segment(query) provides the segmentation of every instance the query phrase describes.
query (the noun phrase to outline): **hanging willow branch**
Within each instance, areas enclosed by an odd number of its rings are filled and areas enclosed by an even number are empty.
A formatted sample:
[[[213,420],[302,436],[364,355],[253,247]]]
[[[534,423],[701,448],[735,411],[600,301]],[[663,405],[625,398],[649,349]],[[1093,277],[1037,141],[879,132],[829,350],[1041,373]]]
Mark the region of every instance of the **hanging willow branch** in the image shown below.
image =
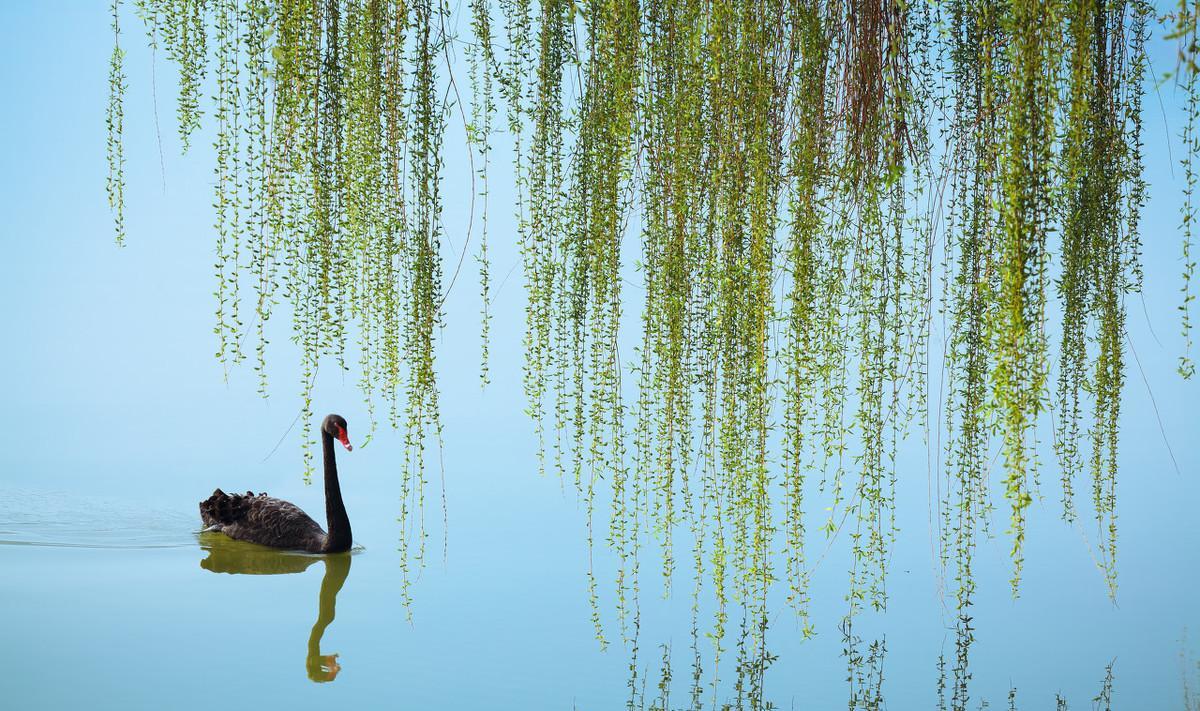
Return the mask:
[[[123,66],[125,54],[120,47],[120,0],[113,0],[111,4],[112,26],[114,37],[114,45],[109,64],[109,99],[106,110],[107,143],[106,152],[108,167],[106,190],[109,207],[114,219],[115,240],[119,246],[124,244],[126,233],[124,217],[124,190],[125,186],[124,171],[124,96],[127,86]]]
[[[1181,310],[1182,314],[1182,333],[1185,343],[1178,369],[1182,377],[1191,378],[1195,372],[1195,363],[1193,354],[1192,319],[1195,285],[1196,260],[1194,242],[1200,213],[1197,208],[1197,184],[1200,180],[1198,176],[1197,158],[1200,154],[1200,44],[1200,35],[1197,30],[1200,19],[1200,2],[1180,0],[1173,31],[1167,37],[1178,41],[1177,81],[1185,96],[1185,124],[1182,132],[1183,154],[1181,161],[1184,173],[1184,203],[1181,207],[1183,240],[1183,277]]]

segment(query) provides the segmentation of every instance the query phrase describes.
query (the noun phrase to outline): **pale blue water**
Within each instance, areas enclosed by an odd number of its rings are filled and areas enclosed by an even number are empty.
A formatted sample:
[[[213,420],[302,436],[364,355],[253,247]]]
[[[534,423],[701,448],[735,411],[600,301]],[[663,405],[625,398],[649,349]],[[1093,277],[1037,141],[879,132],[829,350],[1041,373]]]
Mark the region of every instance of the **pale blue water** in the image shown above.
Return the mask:
[[[387,431],[338,459],[357,546],[318,651],[338,655],[336,679],[314,684],[307,659],[327,570],[324,560],[226,564],[305,569],[287,574],[214,573],[201,564],[225,549],[200,536],[196,503],[216,488],[264,490],[320,513],[321,487],[303,485],[295,432],[297,373],[282,321],[272,358],[272,400],[260,401],[249,369],[225,375],[213,359],[209,157],[200,136],[195,155],[179,158],[173,120],[173,75],[160,56],[158,101],[167,167],[164,190],[154,129],[148,57],[132,21],[127,32],[131,91],[127,117],[129,248],[114,249],[104,197],[103,114],[110,35],[102,3],[4,4],[0,11],[0,58],[7,98],[0,114],[3,154],[0,301],[4,306],[1,372],[0,481],[0,707],[16,709],[410,708],[481,709],[618,709],[629,699],[631,650],[617,642],[601,652],[589,618],[583,512],[570,487],[537,475],[532,424],[524,417],[520,380],[523,297],[519,266],[496,293],[491,387],[480,392],[477,367],[478,296],[469,270],[452,293],[438,354],[445,425],[444,465],[449,539],[443,559],[439,472],[429,480],[429,562],[413,588],[412,622],[399,601],[399,437]],[[1013,685],[1021,709],[1052,709],[1060,691],[1074,709],[1088,709],[1112,661],[1116,709],[1183,709],[1185,678],[1196,691],[1200,676],[1181,665],[1200,655],[1200,508],[1199,385],[1176,378],[1178,292],[1177,185],[1169,155],[1160,147],[1147,157],[1154,198],[1146,213],[1146,295],[1130,302],[1129,332],[1142,368],[1131,360],[1124,409],[1120,484],[1119,606],[1110,603],[1085,541],[1092,528],[1072,529],[1059,522],[1055,472],[1045,474],[1046,498],[1033,506],[1021,599],[1009,595],[1008,540],[1001,535],[980,549],[971,707],[1003,708]],[[883,692],[889,709],[935,708],[938,656],[954,654],[953,618],[942,606],[930,544],[926,449],[917,437],[902,453],[898,496],[900,533],[892,559],[888,614],[863,620],[856,631],[866,638],[887,635]],[[782,608],[772,616],[766,697],[781,708],[845,708],[848,691],[837,624],[843,613],[847,562],[834,549],[813,575],[815,639],[801,644],[797,624]],[[642,627],[635,685],[654,697],[662,644],[670,644],[675,678],[670,705],[685,707],[690,672],[687,598],[660,599],[655,561],[648,556],[643,569]],[[349,375],[324,365],[315,408],[344,414],[361,443],[366,415]],[[503,186],[493,192],[493,274],[499,282],[517,262]],[[448,154],[448,236],[461,249],[463,166]],[[615,640],[611,556],[598,549],[602,619]],[[715,699],[732,699],[732,658],[727,658]],[[1160,119],[1176,131],[1179,117],[1166,100]],[[642,292],[630,287],[630,319],[636,319]]]

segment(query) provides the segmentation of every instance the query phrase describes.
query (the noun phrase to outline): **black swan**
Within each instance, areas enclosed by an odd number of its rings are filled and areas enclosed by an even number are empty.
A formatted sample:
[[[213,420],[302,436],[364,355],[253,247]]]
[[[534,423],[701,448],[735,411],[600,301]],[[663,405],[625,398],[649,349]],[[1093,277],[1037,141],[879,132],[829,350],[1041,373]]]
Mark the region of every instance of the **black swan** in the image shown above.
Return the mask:
[[[334,553],[348,551],[352,544],[352,532],[339,487],[333,444],[334,437],[351,450],[345,418],[332,413],[324,419],[321,429],[328,533],[298,507],[291,503],[262,494],[228,495],[219,488],[206,500],[199,504],[200,514],[207,531],[219,531],[232,538],[278,548],[295,549],[316,553]]]

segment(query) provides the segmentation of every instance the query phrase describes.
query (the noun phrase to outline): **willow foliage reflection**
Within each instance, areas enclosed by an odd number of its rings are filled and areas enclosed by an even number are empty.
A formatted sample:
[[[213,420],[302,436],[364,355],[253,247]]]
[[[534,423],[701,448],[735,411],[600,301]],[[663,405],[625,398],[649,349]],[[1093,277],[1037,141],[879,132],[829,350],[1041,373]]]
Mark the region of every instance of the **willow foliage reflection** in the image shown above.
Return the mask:
[[[774,655],[746,656],[739,645],[739,663],[734,682],[725,693],[705,683],[698,650],[691,650],[697,656],[688,666],[688,673],[680,672],[671,644],[661,644],[646,659],[642,659],[637,644],[630,649],[628,690],[625,708],[631,711],[700,711],[705,708],[726,711],[764,711],[783,708],[804,708],[812,704],[792,696],[789,701],[769,698],[764,689],[760,672],[775,660]],[[880,711],[889,708],[885,691],[886,640],[880,639],[865,643],[843,624],[843,654],[853,658],[846,707],[850,710]],[[986,698],[975,698],[950,688],[944,657],[938,659],[934,707],[942,711],[961,711],[994,707]],[[1095,711],[1112,711],[1115,683],[1115,660],[1105,666],[1095,694],[1073,708],[1089,708]],[[1000,707],[1015,711],[1022,707],[1019,698],[1024,698],[1026,708],[1048,708],[1049,697],[1042,695],[1031,699],[1029,694],[1020,695],[1016,686],[1010,687]],[[1191,674],[1200,670],[1200,666],[1182,657],[1184,677],[1183,686],[1185,711],[1197,708],[1197,693],[1189,686]],[[1071,711],[1068,698],[1057,692],[1052,699],[1056,711]],[[968,670],[960,669],[955,673],[968,675]]]
[[[320,683],[333,681],[341,669],[337,654],[322,654],[320,648],[321,640],[326,629],[334,621],[336,613],[336,599],[348,576],[352,561],[352,554],[335,554],[319,556],[286,552],[230,539],[223,535],[201,533],[201,546],[208,556],[200,561],[201,567],[211,572],[241,575],[273,575],[301,573],[318,561],[324,561],[324,573],[318,594],[318,614],[308,638],[305,665],[307,675],[312,681]]]
[[[668,644],[659,645],[649,659],[642,660],[636,641],[631,647],[628,666],[630,675],[627,683],[628,695],[625,706],[630,711],[671,711],[678,708],[696,711],[707,708],[717,708],[727,711],[737,710],[760,711],[778,708],[766,695],[763,683],[765,670],[776,660],[775,656],[757,647],[746,647],[743,640],[738,643],[737,656],[738,662],[732,685],[727,696],[720,692],[706,680],[701,659],[702,651],[693,644],[690,653],[691,659],[687,675],[683,677],[685,694],[675,693],[678,683],[672,646]]]
[[[1188,648],[1188,631],[1186,627],[1183,632],[1179,657],[1180,670],[1182,679],[1184,711],[1200,711],[1200,659],[1195,658]]]

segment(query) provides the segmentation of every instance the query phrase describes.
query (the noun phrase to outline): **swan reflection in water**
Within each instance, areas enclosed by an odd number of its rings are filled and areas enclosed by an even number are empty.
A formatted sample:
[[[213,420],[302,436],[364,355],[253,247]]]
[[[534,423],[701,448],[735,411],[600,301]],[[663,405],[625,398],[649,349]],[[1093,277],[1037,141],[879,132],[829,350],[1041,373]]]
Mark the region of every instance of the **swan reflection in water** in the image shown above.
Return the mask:
[[[215,573],[266,575],[302,573],[318,560],[324,560],[325,570],[320,588],[317,619],[312,628],[307,645],[306,668],[308,676],[314,682],[332,682],[341,670],[337,654],[321,655],[320,644],[324,631],[335,618],[336,597],[351,570],[351,553],[330,554],[319,556],[282,551],[231,539],[221,533],[201,533],[200,545],[209,555],[200,561],[201,567]]]

